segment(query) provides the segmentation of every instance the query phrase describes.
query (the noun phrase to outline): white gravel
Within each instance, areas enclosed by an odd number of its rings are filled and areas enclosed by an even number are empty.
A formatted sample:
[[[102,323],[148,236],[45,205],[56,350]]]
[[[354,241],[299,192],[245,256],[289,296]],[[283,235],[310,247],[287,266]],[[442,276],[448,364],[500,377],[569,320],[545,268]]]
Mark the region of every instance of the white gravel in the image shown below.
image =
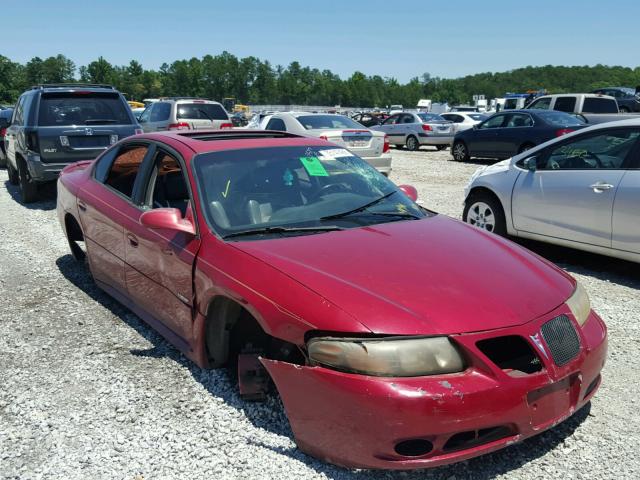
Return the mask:
[[[243,404],[222,371],[202,371],[184,358],[138,318],[95,287],[85,271],[71,259],[55,215],[54,188],[49,188],[44,201],[25,207],[18,203],[16,189],[8,184],[5,170],[0,171],[0,428],[0,479],[179,479],[186,478],[333,479],[396,478],[411,479],[518,478],[569,478],[628,479],[640,477],[637,449],[640,440],[638,360],[640,356],[639,316],[640,308],[638,265],[538,244],[526,244],[580,278],[591,293],[592,303],[609,325],[610,353],[604,372],[604,383],[591,405],[551,431],[497,453],[439,469],[416,472],[349,471],[310,458],[296,450],[285,415],[276,397],[263,404]],[[449,162],[449,152],[394,152],[394,182],[415,184],[426,207],[453,216],[460,217],[463,186],[477,165]],[[335,448],[348,448],[348,440]]]

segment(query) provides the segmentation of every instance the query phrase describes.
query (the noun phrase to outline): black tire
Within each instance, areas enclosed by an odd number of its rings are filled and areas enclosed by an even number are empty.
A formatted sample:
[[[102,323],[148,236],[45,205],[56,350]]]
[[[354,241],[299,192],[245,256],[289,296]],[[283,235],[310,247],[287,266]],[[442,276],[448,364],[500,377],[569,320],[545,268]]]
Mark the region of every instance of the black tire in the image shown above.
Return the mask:
[[[444,150],[448,148],[448,145],[437,145],[436,147],[437,151],[440,151]]]
[[[10,185],[17,185],[19,182],[19,176],[17,171],[13,168],[11,164],[7,161],[7,168],[9,180]]]
[[[32,179],[25,162],[20,160],[18,163],[19,185],[20,183],[21,201],[26,204],[34,202],[37,198],[38,194],[37,187],[37,183]]]
[[[503,208],[499,200],[491,193],[480,191],[482,192],[472,193],[466,201],[463,213],[463,221],[469,224],[501,236],[507,236],[506,222]],[[490,215],[493,219],[493,223],[489,219]]]
[[[451,151],[452,157],[457,161],[462,162],[467,162],[470,158],[469,153],[465,143],[461,141],[456,141],[453,145]]]
[[[620,107],[619,108],[619,113],[630,113],[630,109],[626,107],[622,106]]]
[[[534,147],[535,145],[531,143],[526,143],[522,145],[521,145],[518,151],[518,154],[520,154]]]
[[[7,167],[7,161],[6,157],[2,157],[1,159],[0,157],[0,167]]]
[[[415,136],[411,135],[409,135],[406,140],[406,144],[407,150],[411,151],[415,151],[419,150],[420,146],[420,144],[418,140]]]

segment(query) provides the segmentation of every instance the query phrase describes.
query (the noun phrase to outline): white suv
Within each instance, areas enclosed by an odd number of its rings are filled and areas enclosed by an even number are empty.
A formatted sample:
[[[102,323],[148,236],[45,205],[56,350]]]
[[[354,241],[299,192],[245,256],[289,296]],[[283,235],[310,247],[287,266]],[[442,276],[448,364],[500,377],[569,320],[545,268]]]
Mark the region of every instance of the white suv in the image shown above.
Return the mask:
[[[221,104],[217,102],[203,99],[191,98],[173,97],[169,98],[163,98],[149,105],[139,117],[139,122],[145,133],[151,132],[173,130],[202,129],[217,129],[234,128],[227,112]]]

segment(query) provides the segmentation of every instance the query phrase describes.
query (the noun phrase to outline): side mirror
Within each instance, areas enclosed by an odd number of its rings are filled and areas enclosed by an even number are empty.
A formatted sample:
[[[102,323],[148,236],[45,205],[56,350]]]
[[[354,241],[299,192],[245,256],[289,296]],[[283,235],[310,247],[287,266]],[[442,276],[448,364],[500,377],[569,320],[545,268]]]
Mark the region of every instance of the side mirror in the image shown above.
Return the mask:
[[[535,157],[530,157],[524,160],[524,167],[528,169],[531,172],[535,172],[537,169],[537,158]]]
[[[477,130],[478,129],[478,125],[480,124],[474,124],[473,127],[474,130]]]
[[[418,193],[416,188],[410,185],[400,185],[398,188],[410,199],[414,202],[416,202],[418,198]]]
[[[164,229],[183,232],[195,236],[196,233],[194,224],[188,218],[183,219],[180,210],[173,208],[158,208],[143,213],[140,217],[140,223],[150,229]]]

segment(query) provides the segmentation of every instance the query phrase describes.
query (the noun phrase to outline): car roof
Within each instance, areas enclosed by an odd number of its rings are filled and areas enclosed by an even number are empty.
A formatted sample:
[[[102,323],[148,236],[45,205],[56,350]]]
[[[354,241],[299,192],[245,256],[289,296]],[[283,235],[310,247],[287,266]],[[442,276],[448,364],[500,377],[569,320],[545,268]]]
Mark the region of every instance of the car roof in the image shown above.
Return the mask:
[[[183,132],[158,132],[134,136],[129,138],[153,140],[169,144],[177,142],[189,148],[196,154],[230,150],[249,149],[270,147],[305,146],[335,146],[335,145],[319,138],[297,135],[286,132],[261,130],[232,129],[230,130],[202,130]]]
[[[98,93],[107,91],[110,92],[117,92],[114,86],[106,84],[93,84],[71,83],[61,83],[59,84],[40,84],[32,86],[29,90],[35,93],[39,91],[67,93],[68,92],[85,91]]]

